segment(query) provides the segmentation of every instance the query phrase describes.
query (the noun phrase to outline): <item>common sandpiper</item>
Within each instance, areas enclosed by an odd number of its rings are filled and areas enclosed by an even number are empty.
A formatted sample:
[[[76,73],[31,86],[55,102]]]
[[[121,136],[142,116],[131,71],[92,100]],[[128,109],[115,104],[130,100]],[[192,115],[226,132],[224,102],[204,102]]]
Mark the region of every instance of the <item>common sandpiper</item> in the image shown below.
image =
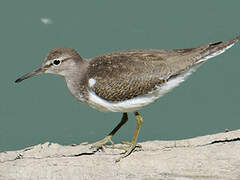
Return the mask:
[[[113,143],[111,139],[114,135],[128,120],[128,113],[134,113],[137,120],[137,127],[131,143],[127,145],[123,145],[125,152],[117,161],[128,156],[136,148],[138,135],[143,123],[143,119],[137,111],[152,103],[181,83],[190,75],[202,64],[207,60],[220,54],[231,47],[240,40],[240,36],[232,40],[225,42],[218,42],[194,48],[167,50],[129,50],[116,52],[107,54],[92,58],[87,60],[80,56],[78,52],[72,48],[66,47],[62,47],[54,49],[50,52],[41,66],[31,72],[24,75],[15,81],[17,84],[23,80],[36,75],[45,73],[58,74],[64,78],[71,93],[76,99],[85,104],[100,111],[111,112],[119,112],[123,113],[121,121],[105,138],[93,144],[92,147],[101,148],[108,143]]]

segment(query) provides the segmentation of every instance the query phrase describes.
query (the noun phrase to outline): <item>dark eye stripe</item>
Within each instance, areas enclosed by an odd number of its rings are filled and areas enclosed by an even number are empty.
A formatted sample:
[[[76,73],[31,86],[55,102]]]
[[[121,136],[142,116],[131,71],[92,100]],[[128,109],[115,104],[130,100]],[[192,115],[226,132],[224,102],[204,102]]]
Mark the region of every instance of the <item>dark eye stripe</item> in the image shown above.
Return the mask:
[[[61,63],[74,57],[69,57],[61,60],[57,59],[53,60],[50,64],[46,64],[45,63],[44,68],[50,68],[48,67],[55,65],[52,63],[56,60],[62,61],[61,62]]]

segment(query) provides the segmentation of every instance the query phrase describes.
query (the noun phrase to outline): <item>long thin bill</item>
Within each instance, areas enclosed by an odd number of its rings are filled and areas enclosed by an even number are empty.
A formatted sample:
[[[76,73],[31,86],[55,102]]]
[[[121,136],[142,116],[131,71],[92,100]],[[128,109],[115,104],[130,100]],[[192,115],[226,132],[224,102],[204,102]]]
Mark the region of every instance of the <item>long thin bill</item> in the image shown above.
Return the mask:
[[[41,67],[37,69],[36,69],[31,72],[24,75],[16,80],[15,83],[18,83],[26,79],[34,76],[39,74],[43,73],[43,68]]]

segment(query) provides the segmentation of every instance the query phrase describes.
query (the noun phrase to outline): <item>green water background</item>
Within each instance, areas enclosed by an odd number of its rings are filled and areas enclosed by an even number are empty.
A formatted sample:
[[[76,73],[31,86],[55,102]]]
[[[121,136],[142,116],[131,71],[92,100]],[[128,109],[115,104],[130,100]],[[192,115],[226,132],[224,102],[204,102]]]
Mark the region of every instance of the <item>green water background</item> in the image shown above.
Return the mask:
[[[128,1],[124,0],[118,1],[103,0],[81,1],[32,1],[28,0],[18,1],[3,1],[0,6],[0,20],[1,24],[0,33],[1,58],[0,65],[0,151],[15,150],[47,141],[65,144],[79,143],[84,141],[93,142],[102,138],[118,123],[121,117],[121,113],[102,113],[90,108],[74,99],[68,90],[62,78],[54,75],[42,75],[25,81],[20,84],[14,84],[15,79],[40,65],[49,51],[53,48],[61,46],[68,46],[77,49],[83,57],[89,58],[109,52],[130,49],[169,49],[193,47],[221,40],[228,40],[240,34],[240,24],[239,20],[240,8],[240,1],[203,0],[199,1],[186,0],[176,1],[136,0]],[[139,141],[157,140],[175,140],[222,132],[227,128],[233,130],[240,128],[240,113],[239,109],[240,103],[240,85],[239,81],[240,73],[240,46],[238,44],[225,53],[209,61],[180,86],[140,112],[145,120],[139,136]],[[124,140],[131,140],[136,126],[136,121],[133,115],[130,115],[130,120],[113,139],[117,143]],[[52,22],[45,25],[40,19],[49,18]]]

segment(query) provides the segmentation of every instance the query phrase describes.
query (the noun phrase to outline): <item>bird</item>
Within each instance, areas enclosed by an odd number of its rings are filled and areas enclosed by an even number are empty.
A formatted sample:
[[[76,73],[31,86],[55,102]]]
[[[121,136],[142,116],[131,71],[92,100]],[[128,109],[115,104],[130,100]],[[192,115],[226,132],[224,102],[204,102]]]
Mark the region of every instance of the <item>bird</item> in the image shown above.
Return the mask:
[[[106,143],[114,145],[112,138],[116,133],[128,120],[128,113],[133,113],[137,121],[137,126],[131,142],[121,146],[126,151],[115,161],[118,162],[131,154],[135,149],[137,145],[137,139],[144,120],[138,111],[154,102],[161,97],[184,81],[201,65],[209,59],[219,55],[231,47],[240,40],[240,36],[231,40],[224,42],[221,41],[205,45],[192,48],[165,50],[154,49],[146,50],[127,50],[104,54],[90,59],[83,58],[75,49],[68,47],[61,47],[51,50],[40,67],[22,76],[15,81],[17,83],[36,75],[48,73],[60,75],[65,79],[67,86],[71,93],[78,101],[102,112],[119,112],[123,114],[121,120],[117,125],[105,138],[92,144],[92,148],[100,149],[106,147]]]

